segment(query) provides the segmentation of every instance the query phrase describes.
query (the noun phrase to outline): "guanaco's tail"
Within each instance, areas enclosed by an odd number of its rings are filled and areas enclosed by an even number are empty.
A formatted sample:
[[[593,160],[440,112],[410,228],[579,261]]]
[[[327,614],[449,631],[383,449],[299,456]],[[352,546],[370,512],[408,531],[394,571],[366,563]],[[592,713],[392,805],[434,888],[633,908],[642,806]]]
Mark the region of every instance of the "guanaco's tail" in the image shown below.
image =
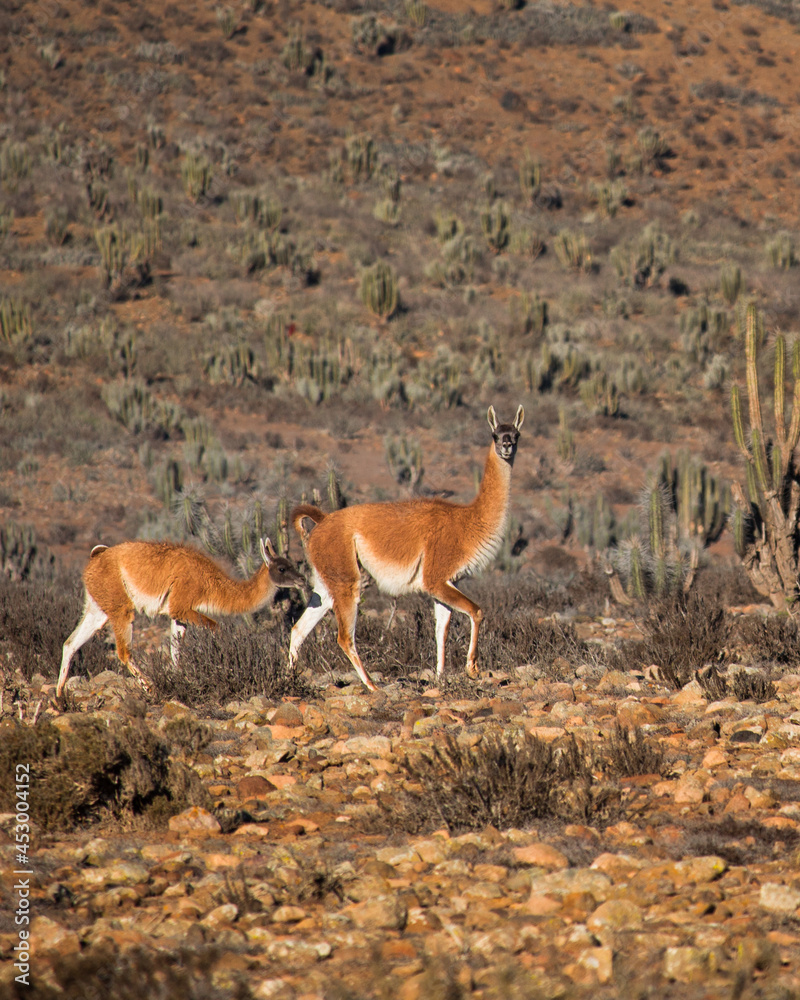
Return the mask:
[[[327,515],[319,508],[315,506],[307,504],[302,504],[293,509],[291,516],[291,521],[294,528],[301,540],[303,547],[305,548],[309,534],[305,527],[303,522],[305,518],[308,518],[316,524],[320,523]]]

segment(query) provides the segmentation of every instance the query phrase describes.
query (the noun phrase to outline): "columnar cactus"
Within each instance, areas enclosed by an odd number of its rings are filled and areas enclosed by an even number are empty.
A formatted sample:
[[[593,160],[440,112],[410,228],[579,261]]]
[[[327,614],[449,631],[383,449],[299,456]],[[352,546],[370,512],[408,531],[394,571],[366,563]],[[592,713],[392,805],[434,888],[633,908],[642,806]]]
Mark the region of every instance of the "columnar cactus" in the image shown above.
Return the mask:
[[[397,311],[399,299],[396,275],[390,265],[382,261],[363,271],[361,283],[361,300],[375,315],[387,320]]]
[[[776,337],[773,400],[775,441],[771,443],[766,439],[758,384],[757,359],[759,340],[759,317],[753,304],[747,308],[745,334],[746,373],[750,432],[749,442],[745,437],[741,398],[738,385],[733,386],[731,396],[735,440],[746,463],[747,495],[738,482],[731,487],[734,499],[748,523],[737,525],[737,544],[747,572],[755,588],[780,609],[793,604],[798,595],[798,548],[800,544],[800,481],[794,459],[794,452],[800,438],[800,342],[794,343],[792,355],[794,390],[789,427],[785,419],[786,342],[782,334]]]

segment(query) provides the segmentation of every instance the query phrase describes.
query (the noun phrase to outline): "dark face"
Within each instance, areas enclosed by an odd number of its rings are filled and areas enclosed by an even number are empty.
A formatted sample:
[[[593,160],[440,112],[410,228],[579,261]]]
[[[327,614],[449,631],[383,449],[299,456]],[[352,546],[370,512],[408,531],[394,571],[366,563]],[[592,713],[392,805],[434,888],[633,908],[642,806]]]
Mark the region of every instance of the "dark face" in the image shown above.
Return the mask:
[[[496,452],[499,457],[512,464],[515,456],[519,437],[519,431],[514,425],[508,424],[500,424],[493,430],[492,435]]]
[[[306,581],[289,560],[281,557],[276,557],[271,563],[269,569],[269,575],[271,580],[280,588],[289,588],[304,589],[306,585]]]

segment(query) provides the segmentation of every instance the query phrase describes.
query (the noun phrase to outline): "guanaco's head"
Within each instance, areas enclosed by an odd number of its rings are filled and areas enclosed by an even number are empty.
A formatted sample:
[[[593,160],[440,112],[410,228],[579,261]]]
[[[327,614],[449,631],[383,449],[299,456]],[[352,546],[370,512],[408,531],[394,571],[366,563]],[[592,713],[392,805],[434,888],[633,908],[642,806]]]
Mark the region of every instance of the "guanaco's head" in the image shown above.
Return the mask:
[[[488,412],[488,420],[492,433],[495,451],[498,456],[512,465],[515,457],[520,430],[524,419],[524,411],[522,405],[519,405],[513,424],[499,424],[494,408],[490,406]]]
[[[278,556],[273,547],[269,538],[260,540],[260,549],[263,560],[269,571],[270,580],[279,588],[292,588],[305,591],[307,586],[305,579],[290,560],[284,557]]]

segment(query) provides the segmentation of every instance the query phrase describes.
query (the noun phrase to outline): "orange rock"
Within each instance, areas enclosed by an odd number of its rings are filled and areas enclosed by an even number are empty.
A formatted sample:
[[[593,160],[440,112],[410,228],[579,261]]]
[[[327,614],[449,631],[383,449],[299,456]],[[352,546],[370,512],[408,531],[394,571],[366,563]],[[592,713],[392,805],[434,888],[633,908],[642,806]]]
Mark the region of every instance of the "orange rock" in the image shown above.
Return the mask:
[[[297,783],[297,779],[295,776],[286,774],[271,774],[268,780],[277,788],[280,789],[293,786]]]
[[[561,903],[548,896],[544,895],[531,894],[525,906],[525,910],[529,913],[535,916],[548,916],[561,909]]]
[[[569,862],[564,854],[548,844],[541,842],[513,848],[511,852],[517,863],[550,869],[563,869],[569,867]]]
[[[724,811],[727,813],[734,812],[743,812],[751,809],[751,802],[741,793],[737,793],[731,797],[726,806]]]

